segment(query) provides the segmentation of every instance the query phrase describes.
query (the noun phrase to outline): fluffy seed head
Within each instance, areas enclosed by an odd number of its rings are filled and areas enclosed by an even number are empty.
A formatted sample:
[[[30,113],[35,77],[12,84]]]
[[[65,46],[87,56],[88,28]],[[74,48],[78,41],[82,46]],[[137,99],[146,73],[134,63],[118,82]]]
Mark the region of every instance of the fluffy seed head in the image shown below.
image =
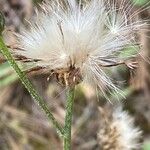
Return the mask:
[[[105,2],[104,0],[79,1],[79,4],[74,0],[64,0],[63,2],[56,0],[42,5],[43,11],[38,14],[36,23],[31,23],[30,30],[26,29],[17,35],[18,39],[18,46],[20,49],[12,52],[18,57],[27,62],[32,61],[34,62],[34,67],[38,67],[52,72],[52,74],[55,74],[59,80],[66,85],[71,83],[67,81],[72,77],[71,81],[73,86],[82,81],[89,82],[93,85],[98,88],[104,93],[104,89],[107,89],[108,92],[112,89],[118,92],[118,89],[112,82],[105,71],[107,67],[116,66],[116,65],[126,63],[126,57],[121,55],[125,47],[137,45],[135,33],[141,29],[145,25],[142,21],[134,19],[136,13],[131,13],[133,6],[128,4],[125,5],[125,1],[123,0],[120,5],[119,5],[113,1],[109,0]],[[71,69],[74,73],[70,73]]]
[[[107,114],[101,107],[100,110],[103,115],[103,118],[101,118],[101,123],[100,130],[98,134],[98,138],[99,144],[102,149],[103,150],[135,150],[140,149],[140,143],[141,133],[142,133],[138,128],[134,126],[134,119],[125,111],[123,111],[121,107],[116,107],[111,114]]]

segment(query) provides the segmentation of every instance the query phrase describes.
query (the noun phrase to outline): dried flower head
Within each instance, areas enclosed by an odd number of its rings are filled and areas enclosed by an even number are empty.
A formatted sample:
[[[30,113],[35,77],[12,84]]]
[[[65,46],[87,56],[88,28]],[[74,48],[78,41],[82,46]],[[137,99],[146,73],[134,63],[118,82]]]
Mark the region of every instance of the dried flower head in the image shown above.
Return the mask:
[[[121,106],[116,108],[110,113],[106,113],[104,109],[100,108],[100,111],[103,116],[101,119],[101,124],[100,129],[98,134],[98,138],[99,144],[102,150],[135,150],[140,149],[140,140],[142,132],[138,128],[134,126],[134,119],[125,111],[123,111]]]
[[[31,28],[23,31],[18,36],[18,48],[13,52],[16,58],[25,62],[34,62],[34,67],[29,71],[35,71],[41,69],[49,71],[51,74],[55,75],[59,82],[67,86],[74,86],[82,81],[89,82],[96,87],[98,87],[103,93],[106,88],[108,92],[112,89],[118,92],[118,88],[113,83],[104,70],[108,67],[124,64],[131,68],[135,66],[136,64],[128,62],[127,58],[120,55],[123,51],[125,47],[137,45],[135,33],[144,26],[143,22],[139,20],[135,21],[134,17],[136,13],[130,13],[133,7],[132,5],[126,4],[124,0],[121,2],[120,6],[113,1],[108,1],[104,2],[103,0],[79,1],[78,3],[74,0],[66,0],[62,1],[56,0],[42,5],[43,11],[38,14],[36,23],[31,23]]]

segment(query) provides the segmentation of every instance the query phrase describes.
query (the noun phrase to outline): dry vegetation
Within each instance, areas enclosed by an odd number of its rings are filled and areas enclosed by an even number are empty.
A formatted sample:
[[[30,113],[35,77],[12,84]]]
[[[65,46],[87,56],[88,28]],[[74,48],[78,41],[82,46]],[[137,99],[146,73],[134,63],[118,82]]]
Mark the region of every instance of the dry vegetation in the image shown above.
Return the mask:
[[[18,80],[11,68],[6,64],[1,64],[0,67],[0,150],[60,150],[62,146],[60,141],[55,131],[49,123],[44,115],[36,104],[32,100],[30,96]],[[98,97],[90,86],[88,87],[81,87],[79,86],[76,91],[73,122],[72,143],[73,150],[98,150],[99,148],[97,140],[97,132],[101,120],[97,106],[107,107],[106,111],[110,110],[113,105],[106,106],[107,102],[101,95]],[[150,142],[150,64],[142,58],[139,58],[139,68],[132,73],[132,79],[130,72],[125,69],[127,68],[118,68],[118,73],[116,73],[116,69],[113,70],[113,77],[122,80],[127,80],[128,82],[123,86],[127,99],[122,101],[126,110],[136,117],[136,124],[142,128],[144,134],[142,141],[146,142]],[[11,33],[13,31],[19,32],[21,30],[21,26],[27,26],[28,24],[24,19],[30,20],[35,14],[30,0],[0,0],[0,9],[5,16],[6,22],[6,39],[7,43],[12,45],[16,43]],[[65,89],[60,87],[54,80],[47,81],[48,74],[40,75],[42,74],[31,74],[29,77],[32,81],[39,92],[46,99],[49,106],[58,120],[63,123],[65,115],[64,107],[65,107]],[[144,44],[141,54],[149,61],[150,53],[150,42],[148,36],[150,36],[150,27],[148,26],[149,31],[141,32],[140,38]],[[150,12],[144,11],[140,17],[145,18],[150,18]],[[114,104],[116,100],[115,96],[111,98]],[[2,61],[2,57],[0,54],[0,62]]]

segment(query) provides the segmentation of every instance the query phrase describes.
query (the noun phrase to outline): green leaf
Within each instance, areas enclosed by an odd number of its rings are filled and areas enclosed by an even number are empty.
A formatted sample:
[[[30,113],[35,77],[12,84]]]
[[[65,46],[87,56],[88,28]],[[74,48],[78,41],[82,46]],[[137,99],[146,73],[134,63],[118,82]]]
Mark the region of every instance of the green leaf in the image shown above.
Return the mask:
[[[4,64],[0,65],[0,78],[6,77],[7,76],[13,72],[12,69],[9,65],[10,64],[5,63],[7,64]]]
[[[115,100],[121,100],[125,97],[128,97],[133,91],[132,87],[129,87],[125,88],[122,90],[119,91],[121,92],[117,91],[120,93],[113,92],[111,95],[110,99]]]
[[[0,88],[7,86],[15,82],[18,78],[19,77],[15,74],[11,74],[11,75],[1,80],[0,81]]]
[[[143,150],[150,150],[150,143],[145,143],[147,144],[144,144]]]
[[[150,1],[148,0],[133,0],[133,3],[136,5],[140,6],[144,5]]]
[[[134,45],[132,45],[122,50],[119,56],[121,58],[131,58],[132,55],[133,57],[137,55],[139,51],[139,47]]]

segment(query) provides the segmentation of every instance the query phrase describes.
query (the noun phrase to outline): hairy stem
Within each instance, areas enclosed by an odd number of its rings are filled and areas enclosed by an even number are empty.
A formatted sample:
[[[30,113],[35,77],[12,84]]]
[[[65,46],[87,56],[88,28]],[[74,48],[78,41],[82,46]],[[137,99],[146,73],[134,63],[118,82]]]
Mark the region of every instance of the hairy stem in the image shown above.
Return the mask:
[[[63,142],[64,146],[64,150],[71,150],[71,130],[72,122],[73,110],[74,98],[74,94],[75,88],[71,88],[68,90],[67,97],[66,112],[65,120],[64,135],[64,144]]]
[[[21,71],[21,70],[11,55],[11,54],[5,44],[3,40],[3,38],[4,37],[0,36],[0,49],[1,53],[5,56],[9,63],[11,65],[18,75],[22,83],[37,103],[42,109],[45,113],[54,126],[57,130],[60,135],[62,136],[63,134],[63,129],[56,120],[52,114],[47,106],[47,105],[34,88],[32,84],[25,75],[25,73]]]

